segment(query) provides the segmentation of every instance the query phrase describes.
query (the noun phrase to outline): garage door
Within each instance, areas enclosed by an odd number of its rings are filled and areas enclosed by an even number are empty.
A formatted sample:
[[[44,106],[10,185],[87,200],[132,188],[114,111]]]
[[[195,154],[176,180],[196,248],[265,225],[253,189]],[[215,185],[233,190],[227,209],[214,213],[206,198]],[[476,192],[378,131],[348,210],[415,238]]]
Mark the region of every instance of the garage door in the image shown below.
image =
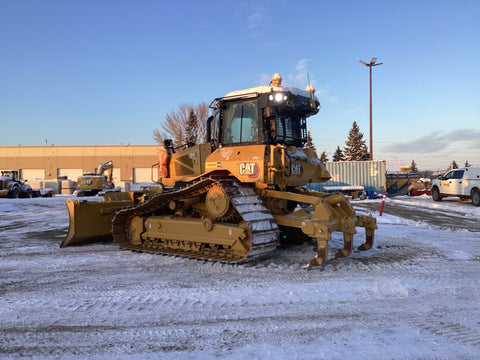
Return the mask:
[[[135,183],[139,183],[146,182],[151,183],[151,168],[134,168],[133,171],[133,182]]]
[[[22,169],[21,172],[20,177],[25,180],[41,179],[45,179],[45,170],[43,169]]]
[[[83,173],[82,169],[57,169],[57,177],[66,176],[68,180],[69,179],[75,181],[77,181],[77,178],[83,174]]]

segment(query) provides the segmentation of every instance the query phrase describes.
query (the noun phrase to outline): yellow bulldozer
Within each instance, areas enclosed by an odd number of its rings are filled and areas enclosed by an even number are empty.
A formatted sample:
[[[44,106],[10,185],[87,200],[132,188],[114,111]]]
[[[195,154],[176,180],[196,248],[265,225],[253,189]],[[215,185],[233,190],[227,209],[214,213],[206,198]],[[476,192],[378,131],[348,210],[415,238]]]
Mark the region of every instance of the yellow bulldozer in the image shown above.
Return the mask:
[[[159,154],[158,173],[162,191],[150,197],[137,198],[131,193],[108,193],[99,201],[66,200],[70,218],[69,231],[61,246],[87,243],[113,237],[121,248],[137,251],[174,255],[232,263],[257,261],[272,256],[280,244],[297,244],[312,239],[316,239],[317,253],[307,267],[325,264],[328,254],[328,242],[333,231],[343,232],[344,248],[336,253],[335,258],[348,256],[353,249],[353,238],[357,227],[365,228],[366,240],[358,250],[369,250],[373,245],[377,219],[369,215],[357,215],[351,205],[342,194],[327,194],[308,190],[305,186],[311,183],[327,181],[331,177],[313,149],[304,146],[307,140],[307,118],[317,113],[321,107],[311,85],[305,90],[281,85],[281,77],[276,73],[269,86],[261,86],[229,93],[225,96],[214,100],[210,105],[213,115],[207,119],[205,142],[175,147],[171,140],[165,140],[163,152]]]

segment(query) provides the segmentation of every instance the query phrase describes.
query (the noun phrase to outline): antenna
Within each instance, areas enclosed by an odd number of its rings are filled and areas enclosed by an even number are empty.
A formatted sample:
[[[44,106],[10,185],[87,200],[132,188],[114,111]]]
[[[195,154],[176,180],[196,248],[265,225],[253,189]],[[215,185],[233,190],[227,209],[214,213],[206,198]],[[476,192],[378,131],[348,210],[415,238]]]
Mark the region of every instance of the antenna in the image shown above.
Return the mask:
[[[307,71],[307,78],[308,84],[306,88],[306,91],[310,93],[310,99],[313,99],[314,98],[314,94],[315,90],[313,86],[310,85],[309,74]]]

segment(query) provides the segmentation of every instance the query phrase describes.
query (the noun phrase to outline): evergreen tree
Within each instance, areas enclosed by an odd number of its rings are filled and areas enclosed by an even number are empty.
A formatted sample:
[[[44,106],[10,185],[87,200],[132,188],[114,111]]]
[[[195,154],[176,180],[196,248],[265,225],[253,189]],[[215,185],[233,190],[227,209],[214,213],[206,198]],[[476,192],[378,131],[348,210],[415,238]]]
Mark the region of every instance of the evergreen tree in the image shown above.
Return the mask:
[[[335,162],[344,161],[345,159],[345,157],[342,151],[338,145],[337,148],[332,158],[332,161]]]
[[[347,161],[363,161],[369,159],[369,154],[368,149],[363,138],[363,133],[361,133],[359,128],[356,122],[354,121],[351,129],[349,133],[347,141],[345,142],[346,146],[344,150],[345,157]]]
[[[418,172],[418,168],[417,165],[414,160],[412,160],[410,168],[411,170],[411,172]]]
[[[198,124],[197,117],[194,111],[191,107],[187,123],[186,132],[186,143],[195,143],[197,139],[198,135]]]
[[[321,154],[319,160],[320,158],[320,161],[324,162],[324,163],[329,161],[328,158],[326,151],[323,151]]]

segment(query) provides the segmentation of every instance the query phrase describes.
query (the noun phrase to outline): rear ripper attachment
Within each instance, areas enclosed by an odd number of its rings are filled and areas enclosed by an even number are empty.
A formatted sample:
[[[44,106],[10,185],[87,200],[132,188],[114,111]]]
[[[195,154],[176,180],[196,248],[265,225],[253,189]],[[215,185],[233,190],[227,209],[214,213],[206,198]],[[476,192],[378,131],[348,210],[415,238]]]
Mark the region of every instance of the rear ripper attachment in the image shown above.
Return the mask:
[[[290,212],[281,213],[277,210],[274,216],[280,228],[288,229],[297,228],[307,237],[316,239],[317,245],[317,256],[308,263],[307,268],[326,264],[328,253],[328,242],[331,238],[331,233],[335,231],[343,232],[344,248],[335,254],[335,258],[339,258],[349,256],[353,249],[353,235],[357,233],[356,227],[365,227],[366,241],[357,249],[361,251],[368,250],[374,245],[374,232],[377,228],[376,219],[371,216],[361,215],[357,216],[354,210],[342,194],[331,195],[323,193],[296,189],[289,192],[264,189],[260,191],[261,196],[267,204],[276,202],[267,199],[280,199],[302,205]]]

